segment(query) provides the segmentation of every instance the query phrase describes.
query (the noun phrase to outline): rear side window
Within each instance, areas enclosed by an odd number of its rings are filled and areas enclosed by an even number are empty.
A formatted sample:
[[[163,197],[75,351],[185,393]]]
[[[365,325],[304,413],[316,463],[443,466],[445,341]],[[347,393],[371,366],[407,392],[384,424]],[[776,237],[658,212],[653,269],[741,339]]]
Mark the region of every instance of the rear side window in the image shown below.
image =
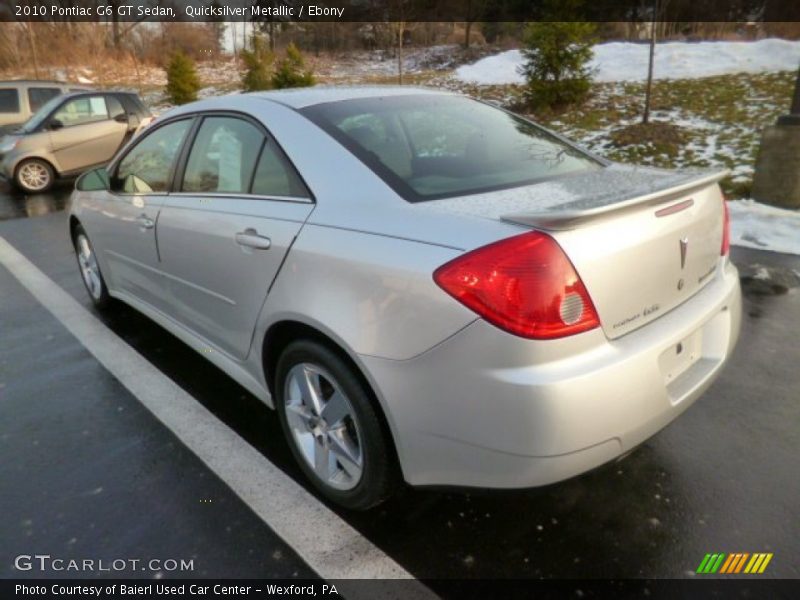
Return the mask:
[[[264,141],[264,136],[256,126],[241,119],[229,117],[207,117],[203,122],[194,141],[187,163],[181,191],[192,192],[248,193],[259,151]]]
[[[15,89],[0,89],[0,113],[20,113],[19,92]]]
[[[28,99],[31,113],[38,111],[43,105],[51,99],[60,95],[62,91],[58,88],[32,87],[28,89]]]
[[[140,99],[135,94],[120,94],[119,99],[130,113],[137,113],[141,115],[145,115],[149,112]]]
[[[125,193],[139,193],[166,192],[169,188],[172,169],[191,122],[190,118],[165,125],[145,135],[141,140],[120,162],[112,182],[112,189]]]
[[[296,172],[274,143],[267,142],[262,151],[253,180],[252,193],[257,195],[304,198],[310,198],[310,193]]]
[[[114,119],[120,116],[125,116],[125,111],[122,105],[118,99],[112,96],[107,96],[106,101],[110,118]]]

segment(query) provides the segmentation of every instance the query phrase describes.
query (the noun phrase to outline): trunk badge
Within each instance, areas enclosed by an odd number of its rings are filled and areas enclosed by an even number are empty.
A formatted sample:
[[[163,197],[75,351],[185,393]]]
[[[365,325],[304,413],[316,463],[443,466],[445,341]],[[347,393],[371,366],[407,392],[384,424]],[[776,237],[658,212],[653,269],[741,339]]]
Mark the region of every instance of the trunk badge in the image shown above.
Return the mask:
[[[680,240],[680,251],[681,269],[683,270],[685,266],[686,258],[688,247],[688,241],[689,243],[688,237],[684,237],[684,238]]]

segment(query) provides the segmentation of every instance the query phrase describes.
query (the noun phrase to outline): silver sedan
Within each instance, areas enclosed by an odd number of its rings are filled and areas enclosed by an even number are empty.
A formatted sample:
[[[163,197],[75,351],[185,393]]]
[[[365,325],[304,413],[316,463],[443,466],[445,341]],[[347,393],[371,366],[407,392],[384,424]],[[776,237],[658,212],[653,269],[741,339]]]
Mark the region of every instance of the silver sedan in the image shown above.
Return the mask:
[[[524,118],[461,96],[418,88],[323,88],[220,97],[173,109],[121,151],[107,168],[89,172],[78,181],[71,208],[70,229],[83,279],[94,303],[102,309],[118,299],[151,317],[277,411],[291,450],[305,473],[325,497],[348,508],[365,509],[387,498],[399,483],[521,489],[563,480],[617,458],[645,441],[689,407],[719,375],[738,338],[741,303],[737,271],[728,258],[728,214],[717,182],[726,173],[674,172],[610,164]]]

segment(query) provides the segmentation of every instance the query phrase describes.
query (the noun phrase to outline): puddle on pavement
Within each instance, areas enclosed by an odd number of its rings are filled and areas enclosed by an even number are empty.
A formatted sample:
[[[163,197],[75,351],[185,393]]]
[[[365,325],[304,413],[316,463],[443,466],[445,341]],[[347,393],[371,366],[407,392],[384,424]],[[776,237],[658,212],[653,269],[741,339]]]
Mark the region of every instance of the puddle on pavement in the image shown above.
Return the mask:
[[[0,221],[13,219],[37,217],[64,210],[67,205],[72,188],[72,183],[59,183],[49,192],[40,194],[26,195],[6,184],[0,185]]]
[[[751,297],[765,297],[786,295],[792,289],[800,286],[800,275],[792,269],[783,267],[766,267],[757,263],[740,267],[740,279],[743,295]]]

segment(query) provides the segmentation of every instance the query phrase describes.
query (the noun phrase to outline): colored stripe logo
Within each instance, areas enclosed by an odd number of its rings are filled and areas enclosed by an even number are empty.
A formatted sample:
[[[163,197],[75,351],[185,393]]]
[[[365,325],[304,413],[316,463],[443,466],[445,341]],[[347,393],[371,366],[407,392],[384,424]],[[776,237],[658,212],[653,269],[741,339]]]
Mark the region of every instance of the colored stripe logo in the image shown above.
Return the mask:
[[[759,574],[764,573],[767,566],[773,557],[773,553],[733,553],[729,554],[721,553],[708,553],[703,559],[697,569],[696,573],[701,574]]]

